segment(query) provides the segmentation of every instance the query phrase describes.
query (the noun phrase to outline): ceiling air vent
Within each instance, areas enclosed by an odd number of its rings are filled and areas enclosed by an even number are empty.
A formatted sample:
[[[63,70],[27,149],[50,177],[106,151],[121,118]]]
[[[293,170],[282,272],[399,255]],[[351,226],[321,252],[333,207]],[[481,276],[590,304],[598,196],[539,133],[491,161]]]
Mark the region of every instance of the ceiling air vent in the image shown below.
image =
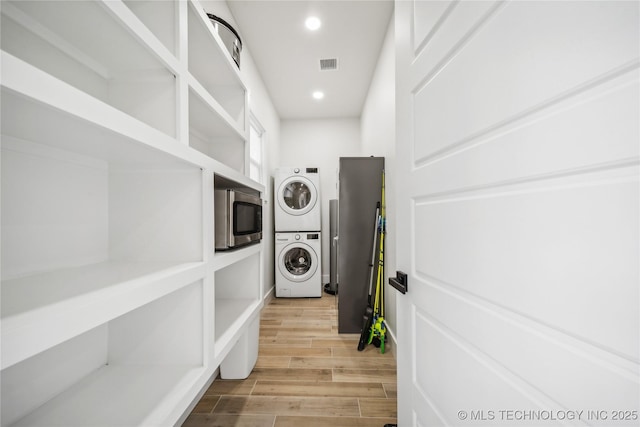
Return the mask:
[[[336,70],[338,61],[337,58],[329,58],[327,59],[320,59],[320,71],[323,71]]]

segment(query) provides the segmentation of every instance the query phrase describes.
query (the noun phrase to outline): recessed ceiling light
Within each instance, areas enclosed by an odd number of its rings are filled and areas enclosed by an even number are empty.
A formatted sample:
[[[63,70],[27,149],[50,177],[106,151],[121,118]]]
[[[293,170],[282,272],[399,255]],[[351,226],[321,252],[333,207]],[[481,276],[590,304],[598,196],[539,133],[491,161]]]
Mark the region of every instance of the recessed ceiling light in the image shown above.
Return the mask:
[[[315,91],[312,93],[312,97],[317,100],[320,100],[324,98],[324,93],[321,91]]]
[[[306,18],[305,24],[308,29],[312,31],[318,30],[321,26],[321,22],[320,19],[314,16],[313,16]]]

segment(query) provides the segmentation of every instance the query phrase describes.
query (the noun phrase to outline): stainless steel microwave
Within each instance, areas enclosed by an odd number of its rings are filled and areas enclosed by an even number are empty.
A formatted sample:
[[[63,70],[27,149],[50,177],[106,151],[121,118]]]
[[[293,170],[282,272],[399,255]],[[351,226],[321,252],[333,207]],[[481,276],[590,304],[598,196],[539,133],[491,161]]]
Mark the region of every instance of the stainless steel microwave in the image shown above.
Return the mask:
[[[215,227],[215,250],[227,250],[250,244],[259,242],[262,238],[262,199],[257,196],[230,189],[216,189],[214,193]]]

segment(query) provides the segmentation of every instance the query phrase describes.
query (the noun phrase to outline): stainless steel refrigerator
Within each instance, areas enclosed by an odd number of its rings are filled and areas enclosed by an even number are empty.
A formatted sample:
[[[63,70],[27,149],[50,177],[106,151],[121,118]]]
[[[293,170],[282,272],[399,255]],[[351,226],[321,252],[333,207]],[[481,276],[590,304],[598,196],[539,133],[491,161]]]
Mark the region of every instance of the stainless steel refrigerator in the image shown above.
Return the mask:
[[[360,333],[369,291],[369,276],[374,235],[376,206],[381,200],[384,164],[384,157],[341,157],[339,164],[338,225],[338,274],[339,280],[338,303],[338,333]]]

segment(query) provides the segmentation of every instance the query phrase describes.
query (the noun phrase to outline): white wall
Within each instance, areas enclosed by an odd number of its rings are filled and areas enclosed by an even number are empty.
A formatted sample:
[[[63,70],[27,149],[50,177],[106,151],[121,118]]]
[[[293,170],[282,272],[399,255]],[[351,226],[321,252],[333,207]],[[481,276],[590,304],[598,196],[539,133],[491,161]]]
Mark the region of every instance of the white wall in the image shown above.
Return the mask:
[[[263,272],[264,276],[264,296],[275,286],[274,265],[274,236],[272,203],[273,199],[272,179],[274,166],[279,151],[280,137],[280,119],[272,104],[268,93],[248,50],[243,50],[241,63],[250,91],[249,105],[252,113],[265,130],[263,137],[263,160],[262,181],[266,188],[266,194],[264,198],[266,203],[263,208],[263,236],[265,251]]]
[[[394,333],[396,322],[395,298],[398,292],[387,284],[389,275],[395,276],[396,255],[395,190],[395,57],[394,30],[394,20],[391,19],[363,110],[361,120],[361,152],[366,154],[385,157],[385,189],[387,228],[387,235],[385,241],[385,297],[385,320],[388,331],[395,341]]]
[[[240,71],[249,89],[249,103],[251,111],[265,130],[264,139],[265,144],[264,151],[263,183],[266,187],[263,230],[263,241],[265,249],[263,259],[264,288],[263,295],[267,294],[275,284],[274,273],[274,235],[272,213],[272,182],[273,170],[277,165],[280,140],[280,119],[271,101],[269,94],[251,55],[249,47],[245,45],[242,50]],[[236,29],[242,39],[242,30],[237,24],[224,0],[202,0],[201,3],[207,12],[218,16],[226,21]]]
[[[322,261],[323,283],[328,283],[329,279],[329,200],[337,198],[337,174],[340,156],[361,156],[361,145],[360,122],[359,118],[339,118],[337,119],[287,120],[281,121],[281,138],[279,166],[304,167],[318,167],[321,181],[322,225]]]

